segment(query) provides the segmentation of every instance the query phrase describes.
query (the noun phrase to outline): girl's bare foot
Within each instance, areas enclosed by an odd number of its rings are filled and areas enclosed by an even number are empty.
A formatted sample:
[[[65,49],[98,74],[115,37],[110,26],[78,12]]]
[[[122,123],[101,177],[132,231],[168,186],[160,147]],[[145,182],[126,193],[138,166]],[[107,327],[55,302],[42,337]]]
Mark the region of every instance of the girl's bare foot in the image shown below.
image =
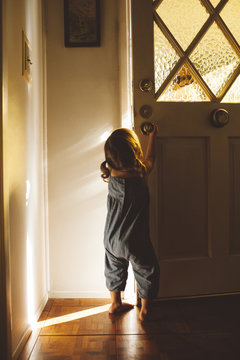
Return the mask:
[[[130,310],[131,309],[135,306],[132,305],[127,303],[113,303],[110,307],[109,309],[109,313],[112,314],[114,314]]]
[[[141,308],[139,316],[139,320],[142,321],[146,321],[149,317],[149,311],[147,309]]]
[[[121,295],[120,291],[115,291],[117,292],[110,292],[112,303],[112,304],[109,309],[109,314],[114,314],[122,312],[127,311],[133,308],[134,306],[130,304],[126,303],[122,303]]]
[[[117,292],[110,292],[112,303],[112,304],[109,309],[109,314],[113,314],[122,312],[127,311],[133,308],[134,306],[130,304],[126,303],[122,303],[121,295],[120,291],[115,291]]]
[[[141,308],[139,316],[139,320],[142,321],[144,321],[148,319],[149,317],[149,313],[151,305],[151,301],[150,300],[141,298]]]

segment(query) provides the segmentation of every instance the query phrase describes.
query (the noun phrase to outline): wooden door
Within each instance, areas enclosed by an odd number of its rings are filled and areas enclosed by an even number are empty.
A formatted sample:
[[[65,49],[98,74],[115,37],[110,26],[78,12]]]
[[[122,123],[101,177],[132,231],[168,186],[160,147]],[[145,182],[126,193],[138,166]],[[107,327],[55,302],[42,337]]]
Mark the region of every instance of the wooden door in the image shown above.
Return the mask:
[[[141,124],[145,121],[156,121],[160,130],[157,139],[157,159],[156,166],[150,180],[151,204],[151,235],[160,263],[160,283],[159,298],[229,293],[240,291],[240,89],[240,2],[233,0],[201,0],[168,1],[132,0],[132,26],[135,129],[145,145],[148,138],[140,133]],[[215,112],[215,125],[210,120],[210,114],[222,107],[225,111]],[[144,80],[152,80],[153,89],[150,82]]]

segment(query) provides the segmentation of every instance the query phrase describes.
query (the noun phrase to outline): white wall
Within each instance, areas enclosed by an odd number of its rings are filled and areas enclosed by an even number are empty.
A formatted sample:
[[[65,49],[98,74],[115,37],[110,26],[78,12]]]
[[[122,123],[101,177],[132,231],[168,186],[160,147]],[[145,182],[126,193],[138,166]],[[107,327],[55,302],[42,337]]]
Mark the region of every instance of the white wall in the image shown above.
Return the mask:
[[[107,186],[100,177],[99,165],[104,160],[103,155],[104,133],[120,126],[119,103],[118,36],[117,24],[118,12],[118,1],[108,0],[102,0],[101,17],[101,47],[88,48],[64,48],[64,38],[63,1],[53,0],[46,1],[47,11],[47,75],[48,129],[49,234],[50,250],[50,297],[109,297],[105,287],[104,270],[103,232],[106,213],[106,204]]]
[[[42,309],[47,299],[47,291],[45,271],[44,210],[43,145],[43,108],[42,33],[41,0],[4,0],[3,29],[4,51],[3,63],[4,71],[4,130],[3,134],[4,144],[4,176],[5,204],[9,204],[6,210],[8,225],[8,235],[10,243],[12,319],[12,347],[13,353],[17,354],[21,347],[24,336],[28,331],[33,319]],[[32,46],[33,78],[31,87],[22,76],[22,30],[24,30]]]

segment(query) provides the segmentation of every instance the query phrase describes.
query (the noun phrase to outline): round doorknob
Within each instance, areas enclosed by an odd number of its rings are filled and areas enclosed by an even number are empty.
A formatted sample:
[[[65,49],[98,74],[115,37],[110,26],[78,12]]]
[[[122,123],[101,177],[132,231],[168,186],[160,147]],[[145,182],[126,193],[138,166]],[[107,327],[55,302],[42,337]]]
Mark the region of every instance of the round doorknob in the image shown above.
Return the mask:
[[[153,88],[153,82],[149,79],[142,79],[139,84],[139,87],[141,91],[146,92],[150,92]]]
[[[141,116],[146,119],[150,118],[152,115],[152,110],[151,106],[147,105],[143,105],[140,109],[139,111]]]
[[[153,123],[152,123],[148,121],[144,122],[143,122],[140,127],[141,132],[143,135],[147,135],[151,133],[154,129],[154,127]]]
[[[212,111],[210,115],[210,120],[213,126],[220,128],[223,127],[229,123],[229,114],[227,110],[223,109],[217,109],[213,111]]]

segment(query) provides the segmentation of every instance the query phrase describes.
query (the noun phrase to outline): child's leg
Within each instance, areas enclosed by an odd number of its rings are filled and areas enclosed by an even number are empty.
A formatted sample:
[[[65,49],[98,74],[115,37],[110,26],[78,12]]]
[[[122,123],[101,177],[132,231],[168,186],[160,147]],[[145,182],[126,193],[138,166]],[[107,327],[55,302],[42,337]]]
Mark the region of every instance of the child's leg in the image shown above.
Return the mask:
[[[136,306],[139,308],[141,308],[142,304],[141,303],[141,299],[139,295],[139,293],[137,290],[136,295]]]
[[[141,308],[139,316],[140,321],[143,321],[147,319],[148,318],[151,304],[151,300],[145,299],[142,298],[141,301]]]
[[[159,266],[156,258],[153,252],[149,254],[149,258],[146,251],[146,258],[140,259],[143,261],[136,263],[135,261],[131,261],[132,266],[137,284],[138,292],[141,299],[141,308],[139,316],[139,319],[142,321],[148,318],[151,304],[152,303],[151,299],[153,299],[157,296],[159,283]]]
[[[133,308],[133,305],[125,303],[122,303],[121,297],[121,293],[125,288],[127,277],[127,272],[129,263],[127,259],[121,258],[117,258],[106,249],[105,258],[105,267],[106,285],[110,292],[112,303],[109,309],[109,313],[112,314],[120,312],[129,310]]]
[[[133,308],[133,305],[126,303],[122,303],[121,296],[121,292],[119,291],[110,291],[110,294],[112,303],[109,309],[109,313],[112,314],[121,312],[129,310]]]

